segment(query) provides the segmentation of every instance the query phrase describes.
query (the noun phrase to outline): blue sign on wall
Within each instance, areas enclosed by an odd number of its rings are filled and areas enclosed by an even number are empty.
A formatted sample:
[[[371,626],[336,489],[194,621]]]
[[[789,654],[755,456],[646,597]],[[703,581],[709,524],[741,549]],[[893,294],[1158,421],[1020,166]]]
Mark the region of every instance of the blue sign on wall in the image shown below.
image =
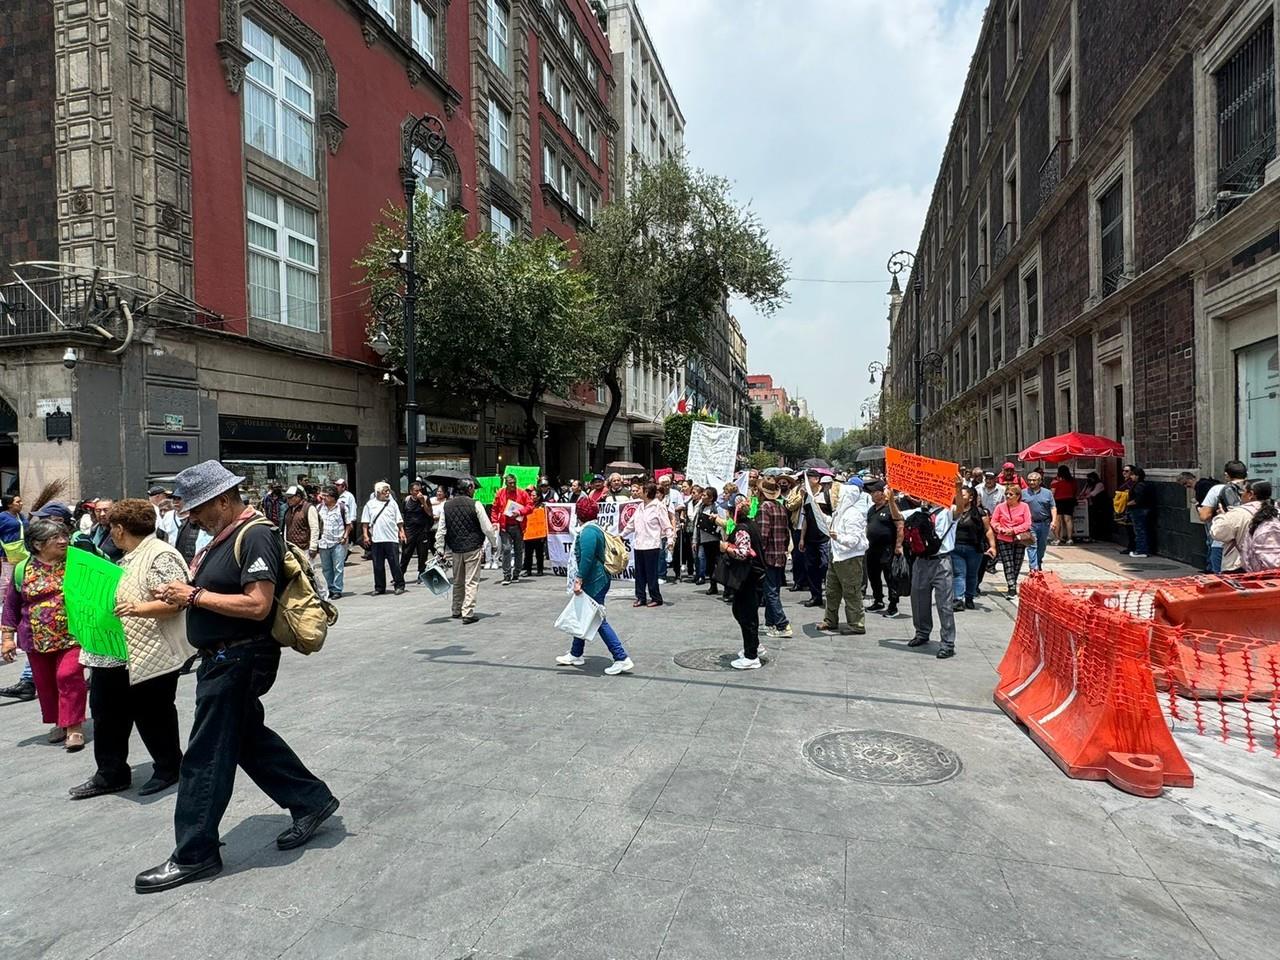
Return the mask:
[[[166,440],[164,444],[164,455],[184,456],[189,454],[189,441],[183,440]]]

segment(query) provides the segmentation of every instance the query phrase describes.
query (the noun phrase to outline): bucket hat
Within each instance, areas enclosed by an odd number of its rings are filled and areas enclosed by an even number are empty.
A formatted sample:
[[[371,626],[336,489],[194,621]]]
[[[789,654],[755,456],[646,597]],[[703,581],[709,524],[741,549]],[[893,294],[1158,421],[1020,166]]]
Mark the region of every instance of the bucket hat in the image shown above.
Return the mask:
[[[188,510],[196,508],[221,494],[234,489],[246,479],[241,476],[236,476],[215,460],[208,460],[183,470],[175,476],[174,494],[183,501],[184,508]]]

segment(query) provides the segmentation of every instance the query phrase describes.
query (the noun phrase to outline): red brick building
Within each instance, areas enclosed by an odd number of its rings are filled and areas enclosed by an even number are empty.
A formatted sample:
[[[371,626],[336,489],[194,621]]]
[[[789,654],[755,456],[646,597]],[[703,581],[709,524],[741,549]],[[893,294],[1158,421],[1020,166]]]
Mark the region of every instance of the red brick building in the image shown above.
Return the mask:
[[[924,350],[942,354],[942,373],[926,380],[926,452],[971,463],[998,464],[1042,437],[1075,430],[1114,436],[1160,486],[1156,539],[1160,553],[1199,563],[1204,555],[1203,527],[1191,521],[1186,491],[1174,482],[1181,471],[1218,476],[1226,459],[1243,459],[1251,476],[1280,480],[1280,386],[1277,369],[1280,166],[1276,153],[1276,0],[1166,0],[1117,4],[1080,0],[994,0],[988,6],[916,252],[916,266],[924,283],[918,314],[910,291],[892,320],[888,390],[908,403],[912,393],[912,338],[921,323]],[[1076,471],[1098,469],[1113,485],[1119,462],[1077,462]]]

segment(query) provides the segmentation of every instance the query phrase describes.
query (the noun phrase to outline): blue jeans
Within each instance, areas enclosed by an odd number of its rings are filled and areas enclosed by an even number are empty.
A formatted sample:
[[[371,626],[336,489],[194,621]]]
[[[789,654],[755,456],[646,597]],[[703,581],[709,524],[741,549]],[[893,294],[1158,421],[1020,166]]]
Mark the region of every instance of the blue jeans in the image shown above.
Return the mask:
[[[609,650],[615,661],[626,659],[627,653],[616,633],[606,620],[601,623],[598,634]],[[584,638],[575,637],[572,641],[570,653],[577,658],[582,656],[586,642]],[[607,581],[605,585],[597,594],[588,594],[599,604],[604,605],[610,585]]]
[[[719,540],[702,542],[698,545],[696,575],[696,580],[703,581],[714,571],[714,562],[711,551],[719,551]]]
[[[1032,570],[1040,570],[1047,545],[1047,540],[1050,527],[1049,521],[1032,521],[1032,531],[1035,536],[1035,544],[1027,550],[1028,567]]]
[[[344,566],[347,553],[347,546],[341,543],[332,547],[320,548],[319,552],[323,573],[330,593],[342,593],[344,588]]]
[[[985,564],[985,556],[974,546],[967,544],[956,544],[951,554],[951,563],[954,582],[954,596],[956,601],[971,600],[975,599],[980,572]]]
[[[1209,524],[1205,524],[1205,530],[1206,548],[1207,552],[1206,571],[1215,574],[1221,573],[1221,569],[1223,550],[1222,546],[1215,546],[1209,531]]]
[[[789,623],[781,602],[780,591],[786,580],[786,572],[785,567],[766,566],[764,584],[765,624],[770,627],[786,627]]]
[[[658,578],[665,578],[668,570],[667,549],[669,541],[665,537],[660,540],[657,573]]]
[[[1148,526],[1150,510],[1146,508],[1131,507],[1127,511],[1132,523],[1134,535],[1134,552],[1141,554],[1149,554],[1149,533]],[[1221,564],[1221,557],[1219,557],[1219,567]]]

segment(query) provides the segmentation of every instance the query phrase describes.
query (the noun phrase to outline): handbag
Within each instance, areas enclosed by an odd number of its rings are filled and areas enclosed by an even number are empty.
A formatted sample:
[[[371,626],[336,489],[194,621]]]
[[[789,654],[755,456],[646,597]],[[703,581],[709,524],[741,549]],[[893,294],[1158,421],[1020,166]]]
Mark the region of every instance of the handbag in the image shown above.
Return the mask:
[[[723,585],[728,590],[739,590],[745,585],[750,575],[750,563],[746,561],[736,560],[722,553],[717,562],[712,578]]]
[[[1016,536],[1016,542],[1025,546],[1029,546],[1036,543],[1036,538],[1033,531],[1028,530],[1017,533]]]
[[[892,590],[900,596],[908,596],[911,591],[911,566],[903,555],[895,555],[890,566],[889,578]]]

